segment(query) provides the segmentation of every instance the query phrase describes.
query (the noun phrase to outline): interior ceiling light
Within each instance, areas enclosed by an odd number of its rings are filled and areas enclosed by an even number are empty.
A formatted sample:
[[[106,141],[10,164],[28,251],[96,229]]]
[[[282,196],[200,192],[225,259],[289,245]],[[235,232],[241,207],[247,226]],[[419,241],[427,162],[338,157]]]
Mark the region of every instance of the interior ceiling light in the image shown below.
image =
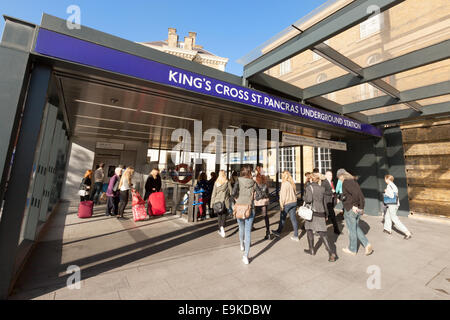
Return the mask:
[[[136,112],[140,112],[150,114],[159,115],[159,116],[175,118],[180,119],[194,121],[198,119],[177,116],[166,114],[153,112],[140,110],[112,105],[94,102],[87,101],[78,99],[73,100],[78,103],[82,103],[94,105],[101,106],[118,109],[131,111]]]
[[[77,123],[76,127],[80,127],[93,128],[97,129],[112,130],[116,131],[119,129],[115,128],[103,127],[93,126],[78,124]]]
[[[116,122],[121,123],[125,123],[125,121],[121,120],[117,120],[111,119],[101,118],[89,116],[81,115],[75,115],[76,117],[90,119],[104,121]]]

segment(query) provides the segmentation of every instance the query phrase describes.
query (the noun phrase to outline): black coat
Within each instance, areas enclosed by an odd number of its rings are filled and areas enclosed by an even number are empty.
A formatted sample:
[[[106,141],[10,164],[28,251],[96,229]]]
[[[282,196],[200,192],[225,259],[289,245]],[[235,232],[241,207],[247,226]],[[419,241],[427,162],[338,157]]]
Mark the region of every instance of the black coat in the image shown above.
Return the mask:
[[[353,206],[357,207],[360,209],[364,209],[365,203],[365,199],[360,187],[358,183],[353,179],[347,179],[343,181],[342,188],[343,194],[345,198],[343,202],[344,209],[347,211],[351,210]]]
[[[145,186],[145,191],[144,200],[148,200],[147,199],[151,193],[156,192],[160,192],[162,184],[160,175],[158,174],[156,179],[151,175],[148,177]]]
[[[321,185],[325,188],[324,197],[325,203],[333,203],[333,199],[334,195],[331,185],[327,179],[323,180],[322,179]]]

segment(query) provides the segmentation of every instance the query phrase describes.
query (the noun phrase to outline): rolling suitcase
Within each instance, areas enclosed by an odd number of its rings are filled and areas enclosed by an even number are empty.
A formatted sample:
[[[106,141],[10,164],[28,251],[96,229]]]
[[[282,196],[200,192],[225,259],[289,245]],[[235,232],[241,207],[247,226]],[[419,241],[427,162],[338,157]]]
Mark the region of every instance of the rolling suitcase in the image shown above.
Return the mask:
[[[133,218],[135,222],[144,220],[147,218],[147,214],[145,206],[145,202],[140,195],[136,190],[133,189],[131,190],[132,194],[132,208]]]
[[[93,209],[94,203],[93,201],[82,201],[84,202],[80,202],[78,210],[78,217],[81,218],[89,218],[91,217],[93,213]]]
[[[148,201],[149,214],[155,216],[163,215],[166,211],[165,199],[164,194],[163,192],[154,192],[149,196]]]

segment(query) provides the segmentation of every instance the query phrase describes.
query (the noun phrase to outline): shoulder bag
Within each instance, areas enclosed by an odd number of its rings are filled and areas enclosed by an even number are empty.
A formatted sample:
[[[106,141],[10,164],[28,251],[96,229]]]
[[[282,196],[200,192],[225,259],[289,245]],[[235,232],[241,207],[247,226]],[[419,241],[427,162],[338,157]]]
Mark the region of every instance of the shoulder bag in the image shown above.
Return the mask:
[[[398,195],[395,191],[394,193],[394,197],[392,198],[388,197],[385,193],[384,196],[384,204],[397,204],[398,202]],[[393,189],[390,185],[388,186],[392,188],[390,189]]]
[[[302,218],[308,221],[310,221],[312,220],[313,212],[311,207],[312,206],[305,203],[297,209],[297,214]],[[313,194],[313,190],[312,186],[310,186],[312,191],[312,195]]]

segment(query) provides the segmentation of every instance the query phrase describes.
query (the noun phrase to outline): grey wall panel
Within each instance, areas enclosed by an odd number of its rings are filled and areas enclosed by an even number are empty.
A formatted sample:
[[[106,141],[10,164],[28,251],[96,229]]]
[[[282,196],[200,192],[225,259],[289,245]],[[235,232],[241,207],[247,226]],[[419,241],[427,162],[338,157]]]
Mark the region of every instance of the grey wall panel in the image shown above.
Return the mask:
[[[3,199],[4,191],[9,169],[20,116],[22,109],[25,92],[24,87],[27,81],[28,77],[27,73],[29,57],[28,53],[0,46],[0,109],[1,113],[0,122],[0,171],[1,175],[0,192],[0,199]]]
[[[14,271],[18,246],[17,245],[20,235],[24,212],[26,204],[27,190],[31,176],[34,157],[37,145],[50,80],[51,70],[49,67],[36,65],[32,73],[18,138],[7,191],[5,195],[3,209],[2,217],[0,221],[0,262],[0,298],[4,298],[8,295],[15,270]]]
[[[45,185],[50,153],[56,121],[57,112],[57,108],[47,103],[45,119],[43,123],[43,130],[41,130],[41,142],[40,147],[36,155],[36,159],[34,176],[30,203],[24,224],[25,227],[23,237],[29,240],[34,240],[39,219],[41,206],[44,204],[43,201]]]

